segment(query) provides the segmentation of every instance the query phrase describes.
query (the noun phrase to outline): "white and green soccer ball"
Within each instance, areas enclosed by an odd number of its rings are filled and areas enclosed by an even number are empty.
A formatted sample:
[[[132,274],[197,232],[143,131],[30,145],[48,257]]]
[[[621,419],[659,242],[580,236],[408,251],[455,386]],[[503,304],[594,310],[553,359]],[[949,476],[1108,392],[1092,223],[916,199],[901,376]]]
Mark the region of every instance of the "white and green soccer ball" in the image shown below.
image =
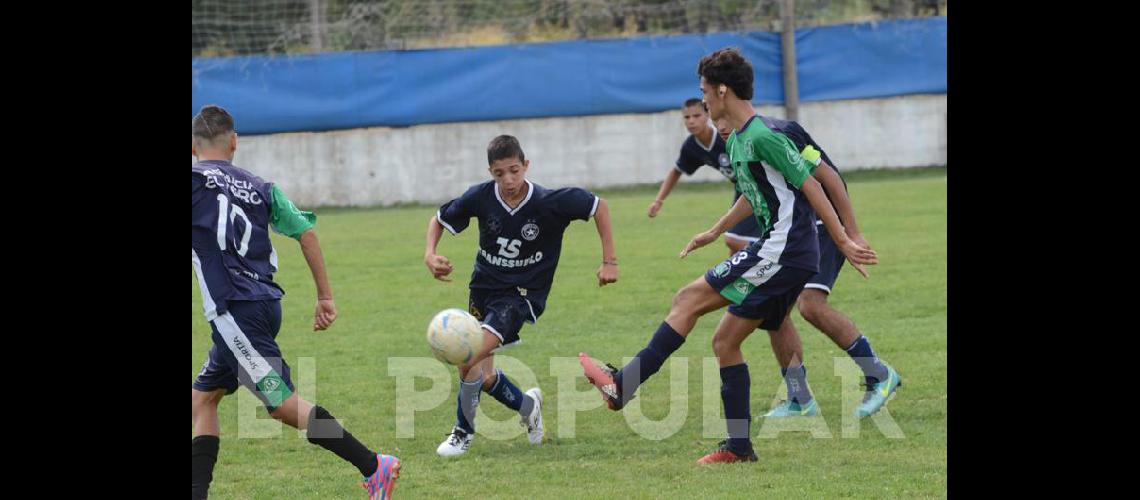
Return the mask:
[[[461,365],[471,360],[478,352],[482,344],[483,337],[481,324],[476,318],[467,312],[456,308],[450,308],[436,314],[429,324],[426,336],[428,344],[434,356],[441,361],[454,365]]]

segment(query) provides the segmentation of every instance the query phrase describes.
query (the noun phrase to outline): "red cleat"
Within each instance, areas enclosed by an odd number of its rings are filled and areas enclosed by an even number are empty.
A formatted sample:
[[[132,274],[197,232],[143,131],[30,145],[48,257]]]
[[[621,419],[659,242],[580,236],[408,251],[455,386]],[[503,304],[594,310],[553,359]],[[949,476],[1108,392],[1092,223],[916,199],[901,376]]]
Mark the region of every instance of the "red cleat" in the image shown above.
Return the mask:
[[[619,370],[607,363],[603,368],[590,359],[586,353],[583,352],[579,354],[579,360],[588,381],[592,384],[602,393],[603,399],[606,403],[609,409],[616,411],[621,410],[624,405],[618,386],[615,382],[614,377]]]
[[[750,451],[748,455],[739,455],[727,448],[727,441],[720,441],[718,449],[706,455],[696,462],[700,465],[705,465],[719,463],[756,462],[758,458],[754,451]]]

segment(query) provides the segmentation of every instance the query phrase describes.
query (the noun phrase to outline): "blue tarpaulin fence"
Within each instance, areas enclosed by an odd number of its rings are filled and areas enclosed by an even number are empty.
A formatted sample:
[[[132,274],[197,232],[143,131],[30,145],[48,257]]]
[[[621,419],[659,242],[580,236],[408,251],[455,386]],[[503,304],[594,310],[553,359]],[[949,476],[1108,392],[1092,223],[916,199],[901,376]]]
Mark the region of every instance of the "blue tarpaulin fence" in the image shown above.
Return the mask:
[[[192,102],[193,114],[204,104],[220,104],[236,116],[241,134],[255,134],[522,118],[649,112],[678,108],[686,98],[700,96],[695,66],[702,55],[726,46],[739,46],[756,72],[754,103],[777,104],[784,102],[779,33],[767,32],[658,36],[423,50],[348,52],[310,55],[201,58],[193,60]],[[946,17],[937,17],[799,29],[796,33],[797,68],[801,102],[946,92]]]

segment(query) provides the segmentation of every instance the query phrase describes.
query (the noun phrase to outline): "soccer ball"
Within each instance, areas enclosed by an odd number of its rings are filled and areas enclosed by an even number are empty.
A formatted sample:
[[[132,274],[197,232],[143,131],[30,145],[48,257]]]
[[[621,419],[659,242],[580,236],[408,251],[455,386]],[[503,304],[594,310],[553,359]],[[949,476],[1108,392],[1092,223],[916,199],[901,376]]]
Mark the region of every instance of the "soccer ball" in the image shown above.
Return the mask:
[[[483,334],[481,325],[477,319],[467,312],[456,308],[450,308],[436,314],[429,324],[426,336],[428,344],[435,357],[441,361],[454,365],[461,365],[471,360],[482,347]]]

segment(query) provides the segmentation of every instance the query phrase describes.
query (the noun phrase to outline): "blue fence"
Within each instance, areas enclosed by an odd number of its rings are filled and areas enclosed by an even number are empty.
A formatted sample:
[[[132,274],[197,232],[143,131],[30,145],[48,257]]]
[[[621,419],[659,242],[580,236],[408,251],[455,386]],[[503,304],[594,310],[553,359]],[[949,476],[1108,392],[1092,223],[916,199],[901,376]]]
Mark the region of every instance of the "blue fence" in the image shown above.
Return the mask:
[[[702,55],[725,46],[738,46],[756,71],[754,103],[763,104],[783,103],[779,33],[754,32],[644,37],[446,49],[356,52],[293,56],[193,59],[192,114],[205,104],[220,104],[234,114],[241,134],[254,134],[503,119],[661,111],[678,107],[684,99],[700,95],[695,65]],[[804,102],[946,92],[946,17],[797,29],[796,42],[800,99]]]

